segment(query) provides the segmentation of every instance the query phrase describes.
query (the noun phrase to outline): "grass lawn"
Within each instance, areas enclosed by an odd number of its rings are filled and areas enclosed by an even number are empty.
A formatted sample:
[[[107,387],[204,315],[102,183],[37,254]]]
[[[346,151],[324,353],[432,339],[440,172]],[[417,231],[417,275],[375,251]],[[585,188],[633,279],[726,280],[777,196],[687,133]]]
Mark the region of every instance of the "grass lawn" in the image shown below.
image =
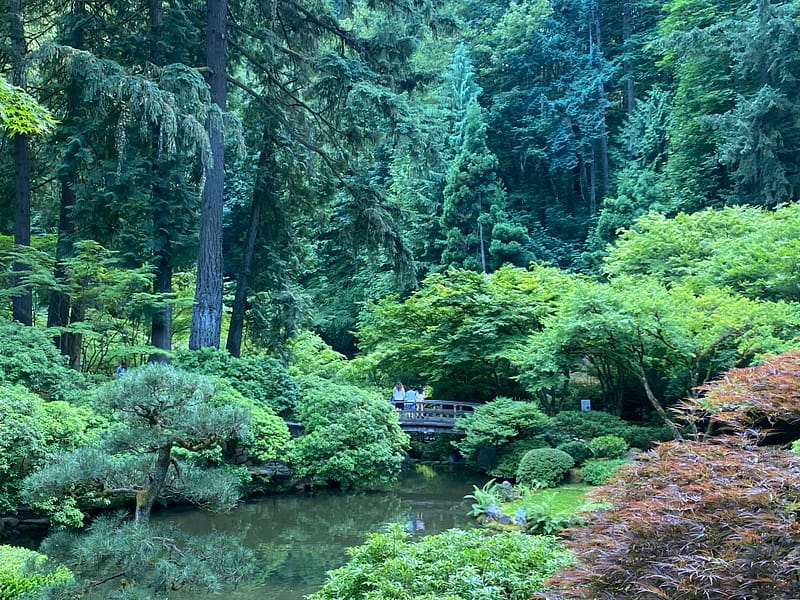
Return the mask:
[[[513,515],[519,506],[524,506],[529,513],[534,506],[547,506],[551,513],[568,513],[573,514],[580,508],[591,501],[584,496],[594,487],[586,484],[565,484],[555,488],[534,491],[509,504],[508,509]]]

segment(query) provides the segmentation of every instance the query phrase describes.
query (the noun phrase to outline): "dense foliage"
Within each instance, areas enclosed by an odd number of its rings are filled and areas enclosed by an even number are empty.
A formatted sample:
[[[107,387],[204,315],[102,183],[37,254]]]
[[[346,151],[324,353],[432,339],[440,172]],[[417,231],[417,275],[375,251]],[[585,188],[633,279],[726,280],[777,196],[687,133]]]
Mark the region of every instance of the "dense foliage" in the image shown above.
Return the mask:
[[[769,431],[758,428],[773,425],[791,426],[794,432],[800,412],[796,387],[790,383],[798,376],[799,356],[795,353],[774,358],[757,367],[730,371],[724,378],[708,386],[704,397],[684,403],[688,418],[696,425],[713,422],[725,435],[708,436],[697,428],[696,440],[665,443],[621,469],[617,478],[600,493],[613,507],[594,514],[588,527],[571,532],[570,543],[580,555],[575,567],[556,577],[564,587],[558,598],[593,598],[600,594],[617,599],[662,597],[713,598],[795,597],[798,593],[797,580],[792,574],[798,568],[796,551],[798,536],[793,517],[799,499],[800,463],[796,454],[770,444]]]
[[[268,407],[285,418],[291,416],[297,401],[297,392],[295,384],[279,361],[267,356],[232,357],[227,351],[205,348],[195,351],[180,351],[175,354],[173,364],[181,369],[224,380],[243,396],[259,406]]]
[[[494,464],[496,452],[501,451],[517,440],[532,437],[542,432],[548,419],[534,404],[512,400],[508,398],[498,398],[493,401],[478,407],[471,413],[460,418],[455,426],[466,434],[455,445],[469,464],[489,468]]]
[[[74,583],[45,596],[52,599],[76,597],[99,599],[151,598],[166,597],[165,590],[207,590],[218,592],[233,587],[253,573],[253,553],[242,546],[237,538],[217,533],[207,536],[192,536],[171,527],[160,525],[142,526],[118,515],[107,515],[96,519],[81,533],[62,531],[54,533],[43,543],[42,548],[50,556],[68,567],[75,576]]]
[[[569,563],[571,558],[554,538],[531,536],[515,532],[492,535],[476,530],[452,530],[411,543],[400,528],[396,527],[383,534],[371,534],[364,545],[350,550],[349,564],[330,573],[330,579],[320,591],[310,596],[313,600],[337,599],[341,598],[387,600],[425,599],[430,600],[464,600],[480,597],[510,600],[543,589],[542,581],[557,569]]]
[[[57,588],[62,589],[72,581],[73,577],[72,573],[63,565],[55,566],[48,563],[48,557],[42,554],[25,548],[0,545],[0,600],[16,600],[23,597],[37,597],[37,594],[46,594],[48,589]]]
[[[246,405],[219,393],[212,380],[155,363],[133,370],[99,390],[95,406],[112,423],[97,444],[86,445],[53,456],[45,466],[28,477],[25,483],[27,497],[32,504],[51,513],[53,518],[73,526],[80,525],[84,515],[78,508],[107,504],[112,497],[121,496],[135,502],[135,520],[147,522],[155,502],[161,498],[172,497],[211,507],[230,508],[238,501],[240,480],[230,471],[212,463],[201,452],[217,449],[227,440],[235,440],[244,436],[250,424],[250,415]]]
[[[19,386],[0,384],[0,510],[14,510],[21,504],[20,489],[24,477],[46,465],[48,459],[55,453],[71,450],[90,441],[92,425],[96,425],[97,419],[92,417],[89,409],[72,406],[62,401],[47,402]]]
[[[304,434],[295,440],[289,459],[298,477],[307,477],[314,486],[339,486],[343,488],[368,489],[389,483],[397,478],[409,442],[408,437],[400,428],[394,408],[385,398],[352,386],[335,383],[325,379],[309,377],[303,381],[297,415],[304,428]]]

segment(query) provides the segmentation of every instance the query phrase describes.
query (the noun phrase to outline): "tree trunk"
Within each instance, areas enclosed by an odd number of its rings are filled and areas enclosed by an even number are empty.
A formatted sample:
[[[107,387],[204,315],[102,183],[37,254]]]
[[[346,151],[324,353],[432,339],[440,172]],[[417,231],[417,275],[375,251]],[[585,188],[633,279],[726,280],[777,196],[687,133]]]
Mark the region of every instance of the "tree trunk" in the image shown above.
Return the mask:
[[[607,194],[609,184],[608,136],[606,115],[607,101],[604,84],[601,77],[598,82],[598,98],[599,110],[601,114],[600,158],[601,165],[602,185],[603,196]],[[594,15],[596,36],[595,34],[596,49],[598,60],[602,60],[602,43],[600,19],[600,7],[598,3],[595,8]]]
[[[635,370],[636,375],[642,384],[647,397],[657,414],[659,415],[670,430],[675,440],[680,442],[684,439],[675,423],[670,418],[666,411],[658,399],[653,392],[649,384],[642,361],[640,358]]]
[[[631,114],[635,108],[634,87],[634,76],[632,62],[628,57],[623,62],[624,84],[624,105],[626,113]],[[626,52],[626,56],[630,56],[630,49],[626,48],[630,44],[632,37],[632,22],[630,2],[626,1],[622,7],[622,24],[623,46]]]
[[[259,232],[262,210],[269,192],[267,188],[269,178],[268,167],[270,155],[272,150],[269,129],[265,127],[262,139],[262,145],[253,193],[248,230],[246,236],[242,264],[237,283],[226,347],[231,356],[237,357],[241,356],[241,347],[243,335],[244,318],[255,247]]]
[[[206,179],[202,197],[197,277],[189,344],[190,349],[205,347],[219,347],[222,317],[223,279],[222,234],[224,194],[224,139],[222,115],[212,115],[206,120],[213,160],[213,164],[206,171]],[[207,0],[207,32],[206,47],[209,72],[207,76],[212,100],[223,113],[226,109],[226,52],[227,48],[226,25],[227,0]]]
[[[19,246],[30,246],[30,166],[29,137],[25,135],[15,135],[13,140],[14,148],[14,243]],[[13,51],[13,85],[26,89],[26,49],[22,0],[11,0],[11,32]],[[30,289],[22,292],[12,298],[12,316],[14,320],[28,326],[32,325],[32,295]],[[16,262],[13,270],[18,273],[27,270],[28,265]],[[14,277],[14,285],[18,286],[22,283],[20,274]]]
[[[56,246],[56,261],[54,269],[54,280],[63,287],[68,284],[65,261],[73,252],[74,223],[71,213],[76,201],[74,188],[77,177],[76,169],[77,155],[80,149],[80,143],[74,139],[68,146],[59,169],[60,193],[59,225]],[[48,327],[66,328],[70,323],[70,297],[62,290],[52,290],[48,310]],[[63,332],[54,340],[61,353],[69,356],[71,366],[80,365],[81,339],[79,335]],[[77,0],[73,8],[76,26],[71,33],[69,43],[76,49],[82,49],[85,23],[85,1]],[[70,83],[67,98],[67,120],[72,119],[80,104],[80,98],[74,83]],[[84,312],[79,307],[71,317],[76,318]]]
[[[168,443],[160,446],[152,474],[148,474],[148,480],[145,484],[142,490],[137,492],[136,497],[135,522],[144,524],[148,523],[152,509],[164,485],[171,462],[171,454],[172,444]]]
[[[154,180],[151,185],[151,199],[153,207],[153,219],[156,255],[153,288],[154,295],[168,299],[172,294],[172,266],[170,252],[170,240],[168,227],[169,210],[166,206],[168,198],[166,189],[161,184],[161,179],[166,176],[160,162],[158,146],[154,141],[152,152],[152,169]],[[172,323],[172,305],[168,304],[158,309],[152,316],[150,341],[152,346],[165,352],[153,352],[149,358],[149,362],[169,362],[167,353],[171,351]],[[151,61],[158,66],[162,65],[161,53],[163,21],[163,0],[149,0],[148,4],[150,25]]]
[[[151,335],[151,343],[154,347],[167,352],[171,351],[172,323],[172,307],[170,303],[162,308],[158,309],[152,318]],[[168,257],[163,253],[158,257],[153,285],[154,294],[166,299],[172,295],[172,268]],[[149,356],[149,362],[168,362],[167,353],[155,352]],[[161,243],[169,243],[165,239]]]
[[[482,270],[483,274],[487,272],[486,267],[486,257],[484,244],[483,229],[482,225],[479,221],[478,226],[479,237],[480,249],[480,255]]]
[[[63,169],[60,190],[60,204],[58,237],[56,245],[56,263],[54,269],[54,279],[60,286],[66,286],[68,282],[65,260],[72,252],[72,237],[74,233],[74,224],[71,217],[71,210],[75,203],[75,197],[72,187],[75,175],[73,169]],[[66,328],[70,322],[70,297],[63,291],[59,289],[51,291],[48,312],[48,327]],[[62,354],[70,356],[70,364],[77,362],[74,355],[75,343],[73,334],[62,331],[56,339],[56,345]],[[75,160],[73,153],[68,152],[64,160],[71,161]]]

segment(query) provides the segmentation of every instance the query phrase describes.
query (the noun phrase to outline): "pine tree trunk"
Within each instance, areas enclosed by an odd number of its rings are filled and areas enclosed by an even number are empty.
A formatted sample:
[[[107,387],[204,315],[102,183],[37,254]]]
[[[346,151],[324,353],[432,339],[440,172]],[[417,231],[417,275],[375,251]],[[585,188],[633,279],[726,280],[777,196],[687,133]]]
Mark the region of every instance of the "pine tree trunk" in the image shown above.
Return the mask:
[[[141,491],[136,494],[135,522],[144,524],[148,523],[151,513],[153,507],[160,494],[167,477],[167,475],[171,462],[171,454],[172,444],[168,443],[159,447],[158,453],[154,467],[153,472],[148,476],[148,480]]]
[[[74,172],[70,169],[63,169],[60,190],[60,205],[58,239],[56,245],[56,261],[54,269],[54,280],[61,285],[66,285],[68,281],[64,260],[72,253],[72,243],[71,239],[74,232],[74,224],[70,215],[71,210],[75,203],[75,196],[72,190],[72,183],[74,179]],[[47,327],[66,328],[70,322],[70,298],[66,293],[60,290],[52,290],[50,294]],[[70,363],[74,362],[73,354],[75,345],[72,335],[63,331],[54,341],[62,354],[70,355]],[[65,156],[64,161],[75,161],[73,154],[69,153]]]
[[[189,345],[190,349],[205,347],[219,347],[221,328],[223,292],[223,271],[222,238],[224,191],[224,136],[221,116],[212,116],[206,121],[214,163],[207,169],[205,185],[202,196],[196,290],[193,306]],[[212,100],[223,113],[226,109],[226,18],[227,0],[208,0],[207,7],[208,24],[206,46],[209,71],[208,78]]]
[[[13,140],[14,148],[14,243],[19,246],[30,246],[30,165],[29,138],[25,135],[15,135]],[[11,0],[11,32],[13,51],[13,85],[26,89],[25,65],[26,55],[22,0]],[[28,326],[32,325],[32,293],[28,290],[20,293],[12,298],[12,316],[14,320]],[[14,263],[14,272],[27,270],[27,265],[20,263]],[[14,286],[21,285],[21,278],[18,274],[14,279]]]
[[[171,350],[172,326],[172,306],[168,305],[156,311],[152,318],[151,335],[151,343],[154,347],[167,352]],[[172,268],[168,257],[163,254],[158,258],[153,286],[154,294],[163,297],[169,297],[172,293]],[[155,352],[149,356],[149,362],[168,362],[168,357],[165,353]],[[163,239],[161,243],[166,243]]]
[[[255,248],[260,225],[262,208],[265,204],[268,192],[267,185],[269,177],[268,168],[271,145],[269,130],[265,127],[252,201],[248,229],[246,237],[241,269],[238,277],[226,347],[231,356],[237,357],[241,356],[241,347],[243,335],[244,317]]]

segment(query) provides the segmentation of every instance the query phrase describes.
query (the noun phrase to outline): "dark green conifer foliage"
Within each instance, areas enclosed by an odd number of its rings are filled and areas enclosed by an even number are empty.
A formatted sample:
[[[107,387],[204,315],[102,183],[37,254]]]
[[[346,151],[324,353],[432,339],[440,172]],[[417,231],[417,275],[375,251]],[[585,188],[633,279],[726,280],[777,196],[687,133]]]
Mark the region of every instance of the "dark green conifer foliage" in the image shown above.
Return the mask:
[[[498,159],[488,148],[486,142],[486,126],[477,100],[473,99],[467,106],[461,147],[447,175],[447,183],[444,189],[444,202],[441,224],[443,235],[442,265],[487,272],[488,251],[492,240],[492,228],[498,221],[503,219],[505,206],[505,191],[496,173]]]

